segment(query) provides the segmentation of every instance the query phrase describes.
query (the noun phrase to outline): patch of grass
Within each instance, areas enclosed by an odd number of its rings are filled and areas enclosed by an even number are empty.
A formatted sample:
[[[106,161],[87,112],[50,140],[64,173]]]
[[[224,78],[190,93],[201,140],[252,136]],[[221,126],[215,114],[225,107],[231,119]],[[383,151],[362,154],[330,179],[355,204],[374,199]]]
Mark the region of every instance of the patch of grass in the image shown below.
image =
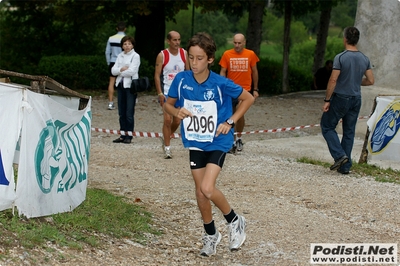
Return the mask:
[[[102,239],[111,237],[119,239],[122,238],[128,238],[144,244],[146,241],[146,234],[160,235],[161,232],[151,227],[151,214],[147,212],[141,207],[129,202],[126,198],[120,196],[116,196],[104,190],[96,189],[88,189],[85,201],[79,206],[71,212],[58,214],[42,218],[25,219],[12,214],[11,209],[0,212],[0,241],[6,250],[17,246],[21,246],[27,249],[31,249],[35,247],[41,247],[47,249],[46,243],[50,242],[59,246],[65,246],[72,249],[80,250],[86,245],[97,247],[102,246]]]
[[[329,27],[328,36],[335,37],[341,37],[343,33],[343,29],[339,27],[336,27],[332,26],[334,27]]]
[[[379,167],[374,165],[370,165],[366,163],[360,164],[353,162],[352,169],[351,167],[351,172],[359,175],[360,176],[370,176],[374,177],[376,181],[381,182],[388,182],[393,183],[400,184],[400,171],[394,170],[390,168],[386,169],[383,169]],[[322,166],[327,168],[331,167],[329,163],[323,162],[305,157],[302,157],[296,160],[298,162],[305,163]]]

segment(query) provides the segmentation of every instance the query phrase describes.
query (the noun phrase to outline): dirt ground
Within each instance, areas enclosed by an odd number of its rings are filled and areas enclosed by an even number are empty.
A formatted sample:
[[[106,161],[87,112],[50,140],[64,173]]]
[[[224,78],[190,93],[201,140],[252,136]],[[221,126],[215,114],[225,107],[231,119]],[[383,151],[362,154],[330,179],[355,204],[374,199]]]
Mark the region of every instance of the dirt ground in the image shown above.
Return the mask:
[[[188,162],[188,151],[184,149],[179,138],[172,140],[173,160],[164,160],[159,138],[134,137],[132,144],[112,144],[117,135],[92,131],[89,171],[89,188],[101,188],[132,199],[141,199],[137,203],[153,214],[154,226],[164,233],[159,237],[151,237],[146,246],[127,240],[105,239],[106,247],[102,249],[86,249],[79,252],[58,248],[64,259],[59,260],[59,255],[40,250],[26,254],[18,254],[21,264],[29,265],[32,257],[48,256],[47,260],[41,260],[41,265],[257,265],[310,265],[310,243],[398,243],[400,236],[400,186],[386,183],[379,183],[368,177],[360,177],[354,174],[343,175],[320,166],[297,163],[295,159],[302,156],[312,157],[322,153],[325,160],[331,161],[326,145],[296,145],[306,139],[311,142],[324,143],[317,125],[320,121],[323,93],[313,93],[259,98],[246,115],[246,132],[312,125],[308,128],[275,133],[250,133],[243,136],[244,148],[242,153],[235,155],[228,154],[217,185],[224,193],[235,211],[245,216],[247,221],[247,240],[238,252],[229,252],[226,225],[219,209],[213,208],[216,225],[223,236],[216,255],[210,258],[198,256],[203,231],[201,218],[197,206]],[[135,130],[143,132],[161,132],[162,112],[155,96],[141,95],[138,99],[135,117]],[[103,97],[93,98],[92,107],[93,116],[92,128],[119,130],[117,110],[107,110],[107,100]]]

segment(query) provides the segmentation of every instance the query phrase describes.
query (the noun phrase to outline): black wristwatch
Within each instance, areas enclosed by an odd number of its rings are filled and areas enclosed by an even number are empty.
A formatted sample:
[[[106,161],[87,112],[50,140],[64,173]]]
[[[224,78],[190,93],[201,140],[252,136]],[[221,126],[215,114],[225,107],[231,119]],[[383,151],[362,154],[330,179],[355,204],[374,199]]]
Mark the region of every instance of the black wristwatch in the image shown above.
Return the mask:
[[[324,102],[330,102],[332,100],[329,99],[328,101],[325,97]]]
[[[227,118],[226,123],[232,127],[236,126],[235,125],[234,121],[232,119],[228,119]]]

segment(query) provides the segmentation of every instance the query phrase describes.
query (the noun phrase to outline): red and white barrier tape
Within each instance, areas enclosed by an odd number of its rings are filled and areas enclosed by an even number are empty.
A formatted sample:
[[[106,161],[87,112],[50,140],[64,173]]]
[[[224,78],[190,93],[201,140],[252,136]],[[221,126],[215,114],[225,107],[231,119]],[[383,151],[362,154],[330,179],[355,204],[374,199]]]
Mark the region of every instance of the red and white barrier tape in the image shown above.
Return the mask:
[[[245,134],[265,133],[273,133],[290,131],[297,130],[301,129],[315,127],[317,127],[321,124],[312,124],[314,125],[298,126],[294,127],[280,128],[264,130],[260,130],[245,132],[241,132],[242,135]],[[235,132],[235,134],[238,134],[238,132]]]
[[[161,133],[149,132],[142,132],[136,131],[134,132],[130,131],[126,132],[121,130],[100,129],[101,128],[92,128],[92,131],[107,133],[111,134],[124,135],[140,137],[146,137],[155,138],[162,137],[163,134]]]
[[[98,128],[91,128],[92,131],[99,132],[107,133],[111,134],[124,135],[139,137],[143,137],[156,138],[162,137],[163,135],[162,133],[148,132],[144,132],[134,131],[136,132],[129,131],[127,132],[119,130],[102,129]],[[264,130],[260,130],[244,132],[241,132],[242,135],[246,134],[267,133],[273,133],[291,131],[308,128],[321,126],[319,125],[321,124],[311,124],[311,125],[280,128]],[[173,135],[174,138],[180,138],[181,134],[175,133]],[[358,118],[358,120],[363,119],[367,119],[370,117],[368,116],[362,116]],[[236,135],[239,132],[235,132]]]

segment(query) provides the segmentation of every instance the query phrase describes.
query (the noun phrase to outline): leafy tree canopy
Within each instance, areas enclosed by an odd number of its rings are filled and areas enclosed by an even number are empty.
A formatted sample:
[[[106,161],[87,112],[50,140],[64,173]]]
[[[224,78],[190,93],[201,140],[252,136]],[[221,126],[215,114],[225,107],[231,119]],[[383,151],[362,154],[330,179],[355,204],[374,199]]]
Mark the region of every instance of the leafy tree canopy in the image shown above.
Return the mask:
[[[196,8],[194,15],[194,22],[193,33],[204,31],[210,34],[213,38],[218,48],[219,47],[224,47],[226,44],[226,40],[230,35],[229,22],[226,16],[219,11],[215,11],[204,13],[202,13],[203,8]],[[173,30],[178,31],[181,35],[181,46],[185,48],[188,41],[192,34],[192,17],[191,11],[181,10],[175,17],[175,22],[170,21],[166,25],[166,32]]]

